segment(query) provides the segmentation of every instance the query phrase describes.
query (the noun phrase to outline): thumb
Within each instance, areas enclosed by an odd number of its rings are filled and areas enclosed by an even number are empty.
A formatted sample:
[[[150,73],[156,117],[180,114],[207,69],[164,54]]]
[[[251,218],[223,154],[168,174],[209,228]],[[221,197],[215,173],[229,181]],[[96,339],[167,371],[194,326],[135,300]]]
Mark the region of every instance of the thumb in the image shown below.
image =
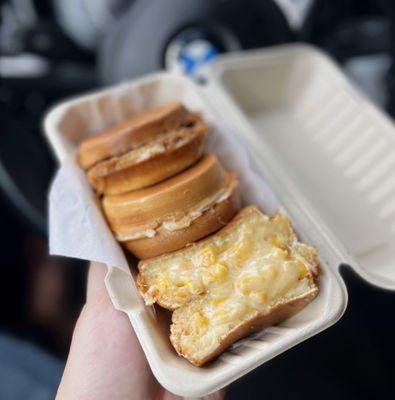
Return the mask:
[[[110,300],[106,290],[105,283],[105,277],[107,272],[107,268],[105,264],[96,262],[91,262],[89,267],[87,283],[87,294],[86,303],[89,304],[95,303],[99,301],[102,302],[106,302],[110,303]]]

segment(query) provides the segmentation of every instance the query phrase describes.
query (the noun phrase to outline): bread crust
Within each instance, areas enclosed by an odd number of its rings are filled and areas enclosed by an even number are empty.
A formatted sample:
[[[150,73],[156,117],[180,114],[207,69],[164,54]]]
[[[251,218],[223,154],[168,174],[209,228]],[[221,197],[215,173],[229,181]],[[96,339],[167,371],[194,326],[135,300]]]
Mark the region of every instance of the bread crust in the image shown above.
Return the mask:
[[[145,238],[123,242],[123,246],[135,255],[142,260],[159,256],[171,252],[179,250],[188,245],[200,239],[217,231],[225,226],[236,214],[240,209],[240,200],[237,190],[231,194],[229,198],[215,205],[205,212],[191,223],[191,225],[185,228],[173,231],[165,229],[158,229],[156,235],[151,238]]]
[[[180,343],[180,338],[181,332],[177,331],[174,324],[179,316],[182,312],[182,307],[173,312],[170,338],[171,343],[179,355],[185,357],[188,361],[197,366],[201,366],[209,362],[222,353],[238,340],[251,334],[270,326],[278,324],[294,315],[300,311],[317,296],[319,290],[316,285],[308,293],[285,302],[280,303],[276,305],[267,313],[261,314],[257,311],[255,316],[241,323],[222,337],[218,347],[211,353],[205,357],[200,359],[193,357],[181,348]]]
[[[206,130],[206,126],[200,122],[195,126],[188,128],[181,128],[179,138],[183,133],[186,138],[180,146],[174,141],[166,145],[159,151],[153,153],[146,159],[139,161],[134,160],[130,156],[136,150],[132,150],[119,157],[115,157],[98,163],[90,169],[87,174],[89,182],[98,194],[116,195],[148,187],[175,175],[184,170],[196,162],[202,156]]]
[[[170,102],[163,105],[143,112],[126,119],[120,123],[111,127],[96,135],[86,139],[80,144],[79,153],[77,159],[79,164],[83,169],[87,170],[98,162],[112,157],[121,155],[132,149],[156,139],[158,135],[168,131],[176,129],[200,118],[197,114],[190,113],[180,102]]]

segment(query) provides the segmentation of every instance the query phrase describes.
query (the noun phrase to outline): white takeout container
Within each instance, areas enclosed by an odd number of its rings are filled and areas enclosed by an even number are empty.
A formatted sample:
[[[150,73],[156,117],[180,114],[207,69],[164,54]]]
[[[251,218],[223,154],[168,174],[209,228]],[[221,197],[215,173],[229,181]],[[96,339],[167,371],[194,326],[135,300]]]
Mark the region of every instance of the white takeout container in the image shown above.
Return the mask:
[[[169,343],[167,332],[147,306],[137,300],[132,275],[109,265],[105,283],[115,307],[128,315],[155,376],[164,387],[178,395],[193,397],[206,395],[228,384],[277,355],[335,323],[342,316],[347,304],[347,292],[339,271],[340,264],[348,264],[365,280],[382,288],[395,290],[395,130],[391,122],[350,84],[335,64],[324,54],[311,46],[297,44],[222,56],[212,65],[206,86],[199,86],[187,78],[165,73],[156,74],[63,103],[50,112],[45,121],[46,134],[60,162],[64,162],[76,149],[76,131],[95,131],[135,111],[127,98],[137,89],[151,97],[149,103],[140,106],[146,107],[177,99],[192,109],[201,111],[227,123],[245,141],[258,171],[262,173],[278,198],[280,210],[289,216],[302,240],[317,247],[321,266],[320,292],[317,298],[296,316],[239,342],[207,367],[197,368],[178,356]],[[97,119],[86,117],[92,109],[101,116]],[[158,82],[168,90],[156,90]]]

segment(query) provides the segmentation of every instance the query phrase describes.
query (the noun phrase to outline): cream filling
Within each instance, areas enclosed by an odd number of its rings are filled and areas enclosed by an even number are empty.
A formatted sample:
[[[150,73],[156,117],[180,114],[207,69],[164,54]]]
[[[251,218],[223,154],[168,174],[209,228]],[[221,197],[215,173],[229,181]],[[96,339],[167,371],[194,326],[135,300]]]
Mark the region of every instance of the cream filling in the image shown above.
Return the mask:
[[[142,162],[150,158],[155,155],[163,153],[166,149],[167,148],[163,145],[165,144],[158,143],[157,144],[151,145],[149,147],[142,149],[144,150],[139,152],[141,153],[137,155],[134,162],[138,163]]]
[[[139,230],[125,234],[119,234],[115,233],[115,238],[116,236],[117,241],[123,242],[124,241],[135,240],[145,238],[153,238],[156,234],[156,230],[154,229],[141,229],[143,230]]]
[[[174,143],[170,143],[172,144],[168,146],[162,143],[151,144],[136,150],[137,154],[134,160],[136,164],[144,161],[158,154],[165,152],[168,148],[177,149],[181,147],[191,140],[189,134],[188,136],[180,138]]]
[[[174,231],[182,229],[189,227],[194,220],[198,218],[215,205],[220,203],[224,201],[229,198],[232,193],[234,188],[232,184],[229,188],[224,188],[218,192],[210,200],[210,198],[203,202],[197,207],[191,211],[181,219],[177,220],[174,219],[166,220],[160,225],[158,229],[165,229],[169,231]]]
[[[176,135],[175,141],[167,144],[165,142],[169,135],[169,134],[162,138],[162,142],[145,144],[135,149],[130,150],[126,153],[120,156],[111,158],[108,160],[98,164],[92,167],[91,170],[95,170],[97,175],[102,177],[114,172],[122,170],[132,164],[135,165],[143,162],[155,156],[163,153],[169,149],[173,149],[175,150],[183,146],[191,140],[191,134],[188,134],[181,137]]]
[[[155,236],[158,230],[166,230],[172,232],[189,227],[193,222],[211,208],[220,203],[228,199],[231,195],[236,187],[237,181],[233,180],[228,187],[220,189],[217,193],[201,202],[198,206],[189,211],[186,215],[179,219],[168,219],[152,227],[148,228],[144,227],[133,232],[119,234],[115,233],[116,239],[121,242],[125,241],[134,240],[145,238],[151,238]]]

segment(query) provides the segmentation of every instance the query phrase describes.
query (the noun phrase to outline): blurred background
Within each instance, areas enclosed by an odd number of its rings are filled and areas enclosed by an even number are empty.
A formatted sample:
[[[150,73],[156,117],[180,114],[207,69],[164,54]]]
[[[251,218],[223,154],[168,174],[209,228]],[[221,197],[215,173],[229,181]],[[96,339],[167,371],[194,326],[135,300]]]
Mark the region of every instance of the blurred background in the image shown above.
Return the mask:
[[[359,88],[390,115],[395,116],[394,58],[395,54],[395,3],[390,0],[157,0],[0,0],[0,227],[0,263],[2,270],[0,297],[0,380],[6,376],[10,386],[0,385],[0,399],[44,399],[53,397],[68,350],[74,324],[84,300],[86,266],[84,262],[49,256],[47,244],[47,192],[57,164],[42,134],[42,118],[50,106],[67,97],[164,68],[186,74],[203,84],[205,69],[221,53],[298,41],[312,43],[330,53]],[[231,386],[227,399],[256,399],[261,398],[302,399],[353,399],[392,398],[395,351],[395,294],[379,290],[366,284],[345,268],[344,275],[349,292],[349,306],[343,319],[333,327],[271,361]],[[38,366],[42,361],[43,373],[29,376],[29,363]],[[15,385],[23,375],[26,385]],[[10,368],[10,359],[18,366]]]

